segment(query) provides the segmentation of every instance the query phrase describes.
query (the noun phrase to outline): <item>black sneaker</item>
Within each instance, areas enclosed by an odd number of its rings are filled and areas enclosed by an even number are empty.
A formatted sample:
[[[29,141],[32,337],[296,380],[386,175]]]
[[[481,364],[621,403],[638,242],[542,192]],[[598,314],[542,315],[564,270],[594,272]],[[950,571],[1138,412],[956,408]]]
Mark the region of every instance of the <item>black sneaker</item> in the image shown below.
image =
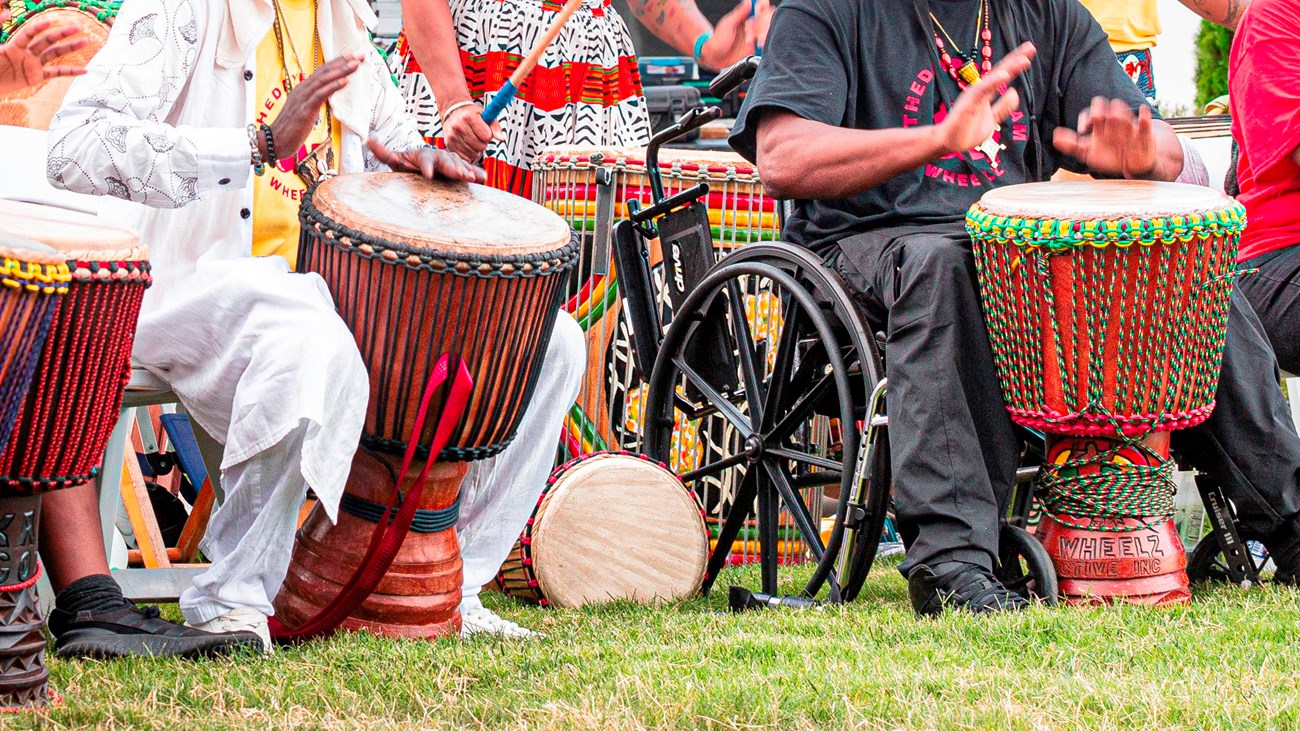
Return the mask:
[[[126,599],[123,606],[113,609],[72,613],[56,608],[49,614],[48,625],[55,638],[55,650],[60,657],[71,659],[84,658],[107,659],[137,656],[194,658],[229,654],[244,648],[253,653],[260,652],[262,642],[253,632],[211,633],[162,620],[155,606],[138,606]]]
[[[1025,598],[1009,590],[988,570],[970,563],[951,561],[929,566],[919,565],[910,572],[908,581],[911,603],[918,616],[937,616],[947,608],[981,614],[1026,609],[1030,604]]]

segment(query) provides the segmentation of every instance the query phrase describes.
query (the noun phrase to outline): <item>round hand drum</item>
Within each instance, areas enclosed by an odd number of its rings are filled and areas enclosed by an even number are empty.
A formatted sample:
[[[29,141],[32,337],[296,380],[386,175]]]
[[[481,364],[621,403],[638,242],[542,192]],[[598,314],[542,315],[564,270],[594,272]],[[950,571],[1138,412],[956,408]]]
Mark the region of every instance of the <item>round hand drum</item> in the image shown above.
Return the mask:
[[[0,617],[11,623],[0,627],[0,690],[11,704],[29,705],[45,701],[45,673],[41,657],[44,645],[34,586],[39,576],[35,563],[40,494],[50,490],[76,486],[96,478],[109,435],[115,425],[130,370],[130,355],[142,300],[151,280],[146,250],[131,231],[108,226],[95,217],[51,207],[0,201],[0,232],[38,241],[59,261],[65,295],[59,300],[37,358],[31,384],[15,415],[12,437],[0,455],[0,521],[8,546],[0,557]]]
[[[698,498],[668,469],[637,454],[598,453],[566,463],[555,471],[525,529],[498,576],[497,583],[506,594],[545,606],[572,607],[621,599],[644,602],[676,600],[697,593],[704,578],[709,550],[709,538]]]
[[[570,228],[558,217],[530,201],[482,186],[430,182],[414,175],[383,173],[333,177],[313,189],[303,202],[299,270],[319,273],[329,286],[341,316],[353,333],[370,377],[370,398],[361,444],[334,524],[318,504],[301,527],[289,572],[275,603],[278,618],[289,628],[297,627],[334,598],[353,574],[395,488],[397,459],[412,440],[421,447],[420,456],[436,460],[410,530],[378,588],[341,624],[346,629],[364,629],[394,637],[435,637],[459,631],[462,566],[454,528],[465,461],[495,456],[510,443],[534,388],[557,314],[564,279],[578,257]],[[474,382],[466,410],[440,454],[428,454],[443,396],[435,397],[423,433],[416,434],[414,424],[424,387],[439,360],[446,354],[462,358]],[[400,486],[404,496],[410,494],[414,480]]]
[[[1057,567],[1062,592],[1068,601],[1164,604],[1189,601],[1185,553],[1172,521],[1175,488],[1169,452],[1169,431],[1199,425],[1213,410],[1244,211],[1235,201],[1204,187],[1131,181],[1091,181],[1029,184],[991,190],[967,214],[967,228],[972,236],[986,323],[1004,397],[1013,421],[1048,434],[1047,459],[1035,482],[1046,517],[1037,531]]]

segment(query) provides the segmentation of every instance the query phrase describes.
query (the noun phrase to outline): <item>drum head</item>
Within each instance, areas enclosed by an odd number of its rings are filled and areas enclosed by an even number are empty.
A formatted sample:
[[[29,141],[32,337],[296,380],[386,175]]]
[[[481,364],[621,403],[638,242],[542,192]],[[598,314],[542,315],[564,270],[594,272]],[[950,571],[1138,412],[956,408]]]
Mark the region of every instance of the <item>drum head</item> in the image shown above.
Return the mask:
[[[57,207],[10,201],[0,201],[0,231],[37,241],[58,251],[67,260],[76,259],[90,261],[140,261],[148,258],[147,249],[140,244],[138,236],[128,229],[111,225],[94,216]]]
[[[569,244],[572,231],[562,219],[543,207],[511,194],[480,185],[429,181],[417,175],[400,173],[340,175],[322,182],[312,193],[311,204],[329,220],[379,239],[430,253],[441,251],[488,256],[521,256],[550,253]]]
[[[683,598],[699,591],[707,564],[709,543],[699,504],[674,475],[653,462],[627,455],[601,455],[580,461],[556,479],[539,511],[532,535],[533,564],[540,588],[552,606],[573,607],[619,599],[630,599],[645,602]]]
[[[33,240],[0,231],[0,256],[18,261],[46,265],[57,265],[65,263],[66,259],[60,255],[53,249]]]
[[[25,127],[43,130],[48,130],[53,117],[60,107],[67,92],[73,81],[73,76],[52,79],[0,97],[0,125]],[[85,47],[48,60],[48,64],[83,66],[105,45],[109,34],[109,28],[90,14],[70,8],[51,8],[34,14],[23,21],[29,23],[37,19],[53,21],[62,25],[70,25],[79,29],[81,37],[89,41]]]
[[[992,215],[1011,218],[1082,220],[1152,219],[1219,210],[1235,206],[1235,200],[1207,187],[1163,182],[1114,180],[1074,180],[1013,185],[991,190],[980,199],[979,206]]]

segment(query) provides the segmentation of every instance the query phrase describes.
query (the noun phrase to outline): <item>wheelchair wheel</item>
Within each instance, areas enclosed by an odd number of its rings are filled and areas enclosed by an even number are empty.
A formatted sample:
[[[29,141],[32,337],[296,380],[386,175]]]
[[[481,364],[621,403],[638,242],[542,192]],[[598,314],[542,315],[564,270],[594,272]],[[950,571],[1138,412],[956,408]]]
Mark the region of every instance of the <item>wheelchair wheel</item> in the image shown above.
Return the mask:
[[[1216,535],[1211,532],[1200,540],[1189,556],[1187,568],[1188,578],[1192,584],[1215,583],[1231,583],[1229,568]],[[1256,574],[1262,575],[1270,560],[1267,549],[1263,547],[1262,536],[1256,531],[1238,525],[1237,530],[1246,548],[1246,557]]]
[[[1006,588],[1030,600],[1036,600],[1048,605],[1056,605],[1059,592],[1057,575],[1051,559],[1042,543],[1032,534],[1022,528],[1008,524],[1001,526],[999,541],[999,565],[996,575]]]
[[[645,403],[645,452],[676,467],[719,525],[703,591],[707,592],[730,558],[754,548],[761,567],[762,592],[778,594],[778,567],[807,560],[814,565],[799,594],[815,598],[826,587],[828,600],[836,603],[854,595],[868,572],[881,536],[888,493],[888,475],[875,474],[888,459],[883,420],[868,412],[868,397],[884,393],[874,343],[838,277],[807,250],[783,244],[749,245],[715,265],[682,304],[666,332],[650,380]],[[822,529],[822,494],[834,508],[825,542]]]

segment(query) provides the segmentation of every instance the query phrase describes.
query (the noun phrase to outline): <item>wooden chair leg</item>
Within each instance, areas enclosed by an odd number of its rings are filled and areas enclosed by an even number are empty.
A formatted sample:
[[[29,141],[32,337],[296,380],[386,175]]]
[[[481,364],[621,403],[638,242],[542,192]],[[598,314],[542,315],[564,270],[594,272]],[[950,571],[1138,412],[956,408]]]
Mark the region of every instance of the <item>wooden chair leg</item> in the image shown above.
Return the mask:
[[[135,427],[123,458],[124,470],[121,481],[123,502],[139,547],[140,558],[146,568],[167,568],[172,565],[157,522],[133,445],[138,438],[138,427]]]
[[[205,479],[178,540],[176,561],[183,563],[193,563],[198,556],[200,543],[205,534],[209,519],[215,503],[215,492],[209,479]]]

